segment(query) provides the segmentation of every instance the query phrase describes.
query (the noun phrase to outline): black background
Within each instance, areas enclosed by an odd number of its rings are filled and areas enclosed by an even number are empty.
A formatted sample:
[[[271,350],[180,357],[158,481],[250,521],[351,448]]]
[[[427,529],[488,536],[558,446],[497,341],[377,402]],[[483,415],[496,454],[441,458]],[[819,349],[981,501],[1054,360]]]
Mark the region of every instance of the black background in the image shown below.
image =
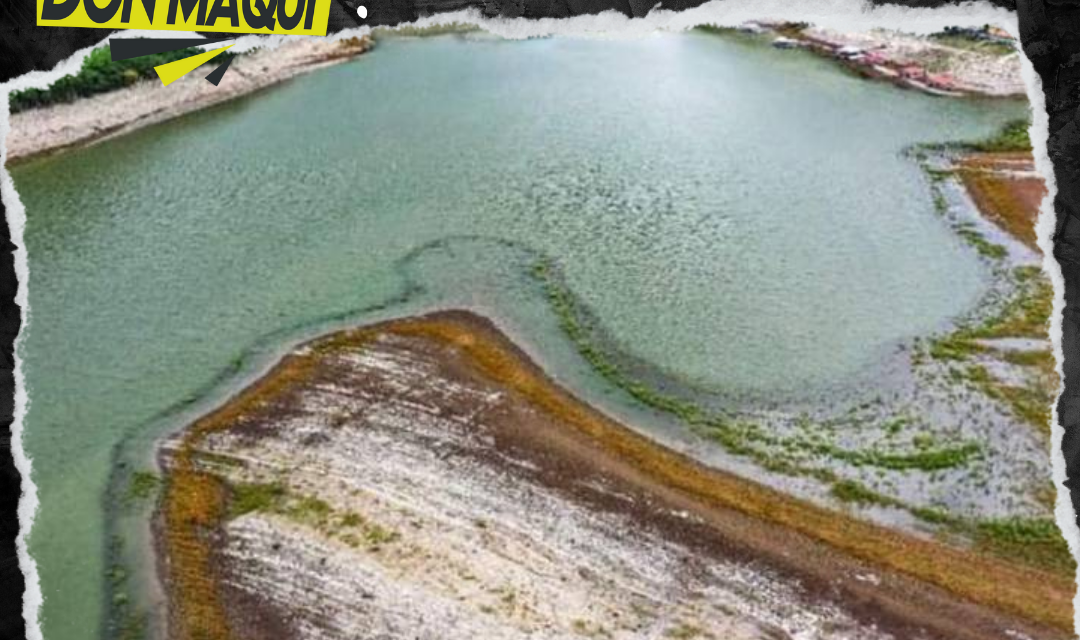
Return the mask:
[[[1056,179],[1054,252],[1065,278],[1066,309],[1063,320],[1065,390],[1059,402],[1059,420],[1065,428],[1064,447],[1068,476],[1073,504],[1080,514],[1080,355],[1080,312],[1076,296],[1080,295],[1080,77],[1080,0],[991,0],[993,4],[1017,11],[1023,48],[1042,80],[1050,126],[1047,144]],[[17,284],[9,226],[0,224],[0,640],[25,638],[22,602],[24,579],[17,562],[15,539],[19,529],[16,512],[21,489],[10,446],[10,428],[14,408],[13,345],[21,325],[21,311],[14,301]],[[35,0],[0,0],[0,83],[33,70],[48,70],[76,51],[102,40],[109,32],[98,29],[39,27],[35,26]],[[656,0],[362,0],[369,13],[364,25],[391,25],[443,11],[475,7],[488,16],[539,18],[588,14],[613,9],[629,16],[644,16]],[[334,0],[329,22],[331,32],[359,24],[341,0]],[[700,5],[705,0],[662,0],[660,8],[683,9]],[[887,3],[909,6],[942,6],[950,2],[928,0]]]

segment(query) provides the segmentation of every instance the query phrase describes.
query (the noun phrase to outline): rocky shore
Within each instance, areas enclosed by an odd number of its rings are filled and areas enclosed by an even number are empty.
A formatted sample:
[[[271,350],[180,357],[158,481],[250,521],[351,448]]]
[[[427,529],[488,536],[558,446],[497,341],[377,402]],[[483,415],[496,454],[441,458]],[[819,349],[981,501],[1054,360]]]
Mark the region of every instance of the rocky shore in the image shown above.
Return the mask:
[[[153,525],[173,638],[810,638],[1069,638],[1073,581],[964,548],[897,533],[698,464],[605,417],[556,385],[489,322],[464,312],[445,312],[337,333],[297,348],[256,384],[164,444],[159,455],[166,482]]]
[[[213,62],[185,76],[166,87],[157,79],[143,80],[129,87],[68,103],[27,110],[10,116],[5,159],[9,163],[122,134],[263,89],[301,74],[348,60],[369,50],[373,44],[367,36],[343,40],[307,39],[289,41],[273,49],[262,49],[237,57],[217,87],[203,78],[212,69]]]

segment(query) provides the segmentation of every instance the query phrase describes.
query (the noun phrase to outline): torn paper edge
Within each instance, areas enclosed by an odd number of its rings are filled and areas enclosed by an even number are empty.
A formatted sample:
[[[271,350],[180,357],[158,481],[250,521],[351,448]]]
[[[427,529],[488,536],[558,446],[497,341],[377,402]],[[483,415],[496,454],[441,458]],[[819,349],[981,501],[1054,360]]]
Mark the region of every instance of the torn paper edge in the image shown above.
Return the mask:
[[[503,38],[520,39],[553,35],[610,38],[644,38],[658,31],[679,32],[704,24],[735,26],[748,21],[772,19],[805,22],[831,29],[853,32],[882,28],[927,35],[949,26],[977,27],[993,23],[1018,38],[1017,14],[981,1],[936,7],[874,6],[863,0],[805,0],[795,7],[787,0],[713,0],[697,7],[679,11],[653,9],[643,18],[632,18],[613,10],[593,15],[540,19],[485,17],[476,9],[442,13],[393,27],[424,27],[466,22]],[[24,240],[26,214],[6,166],[10,114],[7,95],[12,91],[33,87],[44,88],[65,75],[77,72],[84,58],[111,35],[106,33],[99,42],[80,50],[48,71],[32,71],[0,85],[0,98],[4,103],[0,118],[0,193],[6,208],[18,285],[15,300],[21,311],[21,328],[14,347],[15,407],[13,415],[11,449],[23,488],[18,510],[20,530],[17,540],[18,561],[26,581],[23,612],[29,640],[41,640],[40,613],[44,602],[37,569],[27,544],[38,505],[37,489],[31,477],[32,462],[23,446],[24,421],[30,402],[22,369],[21,347],[30,329],[32,316],[28,300],[29,265]],[[1057,187],[1046,146],[1049,122],[1040,80],[1026,56],[1021,52],[1022,71],[1032,112],[1031,136],[1036,169],[1045,180],[1048,194],[1041,204],[1036,230],[1044,258],[1043,267],[1053,282],[1055,298],[1050,330],[1058,375],[1062,376],[1062,312],[1064,308],[1064,279],[1051,248],[1055,217],[1052,201]],[[1080,533],[1068,492],[1061,483],[1066,479],[1061,440],[1064,430],[1058,423],[1056,397],[1052,412],[1052,476],[1056,490],[1055,517],[1074,558],[1080,549]],[[288,40],[310,36],[238,36],[235,51],[243,51],[258,47],[275,48]],[[190,32],[153,31],[123,31],[124,37],[198,37]],[[371,26],[362,26],[315,38],[334,40],[370,34]],[[1076,610],[1080,595],[1074,598],[1074,624],[1080,623]]]

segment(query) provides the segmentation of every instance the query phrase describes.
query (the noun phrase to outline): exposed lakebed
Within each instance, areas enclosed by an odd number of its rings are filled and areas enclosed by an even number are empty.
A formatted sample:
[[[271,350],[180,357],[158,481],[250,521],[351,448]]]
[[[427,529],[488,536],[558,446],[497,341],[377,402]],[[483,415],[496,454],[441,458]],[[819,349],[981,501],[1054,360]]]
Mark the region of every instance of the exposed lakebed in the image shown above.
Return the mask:
[[[153,526],[169,602],[168,627],[176,640],[383,638],[605,638],[916,639],[1065,638],[1072,580],[870,525],[698,464],[603,416],[556,385],[488,321],[466,312],[440,312],[331,334],[296,348],[254,385],[163,444],[160,456],[167,480]]]
[[[978,254],[937,215],[924,171],[901,151],[915,142],[979,138],[1025,109],[1018,103],[939,100],[859,81],[815,57],[696,34],[626,41],[440,39],[386,42],[360,60],[303,77],[273,90],[104,143],[17,167],[12,176],[27,210],[33,319],[23,354],[33,404],[25,431],[42,505],[30,543],[42,575],[47,638],[82,639],[105,602],[108,481],[117,460],[144,467],[157,436],[182,424],[185,404],[218,400],[295,339],[334,326],[448,306],[474,308],[494,318],[555,377],[586,399],[659,437],[750,473],[757,467],[638,402],[596,372],[569,339],[535,266],[549,260],[562,286],[602,329],[600,339],[646,376],[721,409],[776,400],[790,414],[844,397],[857,407],[882,395],[881,382],[907,379],[897,346],[948,327],[980,301],[994,278]],[[1028,506],[957,496],[954,504],[998,515]],[[961,450],[975,434],[944,425],[933,450]],[[1019,434],[1021,463],[1036,458],[1042,445]],[[851,433],[844,450],[866,450]],[[946,474],[939,487],[961,486]]]

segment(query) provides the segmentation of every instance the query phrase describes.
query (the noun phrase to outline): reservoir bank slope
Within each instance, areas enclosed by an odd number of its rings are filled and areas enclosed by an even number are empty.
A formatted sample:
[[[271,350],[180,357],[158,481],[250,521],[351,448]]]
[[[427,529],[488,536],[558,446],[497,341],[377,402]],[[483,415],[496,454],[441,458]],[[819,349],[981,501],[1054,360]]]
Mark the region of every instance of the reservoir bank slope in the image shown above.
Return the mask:
[[[405,638],[717,637],[722,638],[1063,638],[1069,636],[1073,584],[1066,578],[883,528],[820,508],[695,462],[603,416],[554,383],[490,322],[466,312],[443,312],[339,332],[296,348],[264,378],[162,446],[160,460],[167,477],[153,526],[169,601],[170,638],[327,638],[355,636]]]
[[[262,49],[240,56],[234,60],[218,85],[213,85],[205,80],[205,71],[196,70],[165,87],[157,78],[140,81],[131,86],[67,103],[21,111],[10,116],[10,130],[6,140],[6,160],[10,163],[123,134],[191,112],[234,99],[282,82],[298,75],[348,60],[369,50],[372,45],[371,39],[366,36],[332,41],[309,39],[288,41],[273,49]]]

